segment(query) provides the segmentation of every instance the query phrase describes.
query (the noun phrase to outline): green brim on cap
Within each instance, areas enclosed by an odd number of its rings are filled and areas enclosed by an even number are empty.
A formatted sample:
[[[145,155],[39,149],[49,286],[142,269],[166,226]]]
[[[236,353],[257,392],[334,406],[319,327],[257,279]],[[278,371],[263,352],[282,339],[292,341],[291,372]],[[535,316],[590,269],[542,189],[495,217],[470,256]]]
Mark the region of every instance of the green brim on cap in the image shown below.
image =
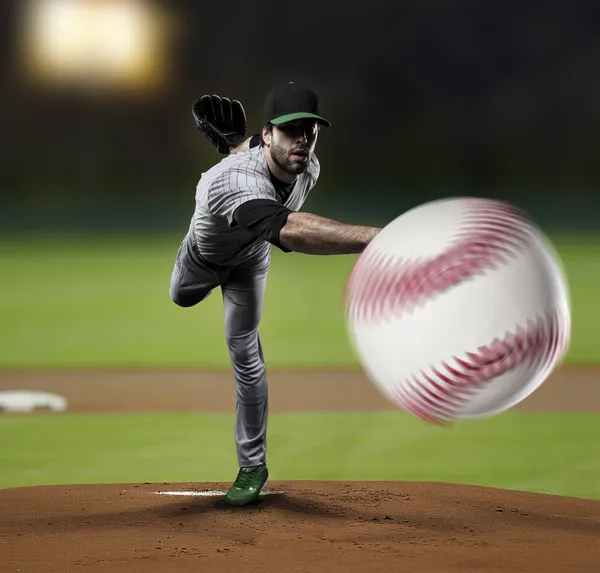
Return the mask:
[[[318,120],[318,122],[327,127],[330,127],[331,125],[329,121],[318,115],[307,112],[297,112],[277,117],[269,122],[275,125],[278,125],[299,119],[314,119]]]

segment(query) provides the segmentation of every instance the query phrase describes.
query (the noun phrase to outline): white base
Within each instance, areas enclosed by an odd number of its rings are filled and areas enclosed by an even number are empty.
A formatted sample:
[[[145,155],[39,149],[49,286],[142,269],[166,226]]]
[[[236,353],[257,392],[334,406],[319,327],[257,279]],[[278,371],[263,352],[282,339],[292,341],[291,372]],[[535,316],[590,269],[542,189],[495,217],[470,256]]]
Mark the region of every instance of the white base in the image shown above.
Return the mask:
[[[0,412],[32,412],[38,410],[63,411],[67,409],[67,400],[63,397],[59,395],[44,392],[34,391],[4,391],[0,393]]]

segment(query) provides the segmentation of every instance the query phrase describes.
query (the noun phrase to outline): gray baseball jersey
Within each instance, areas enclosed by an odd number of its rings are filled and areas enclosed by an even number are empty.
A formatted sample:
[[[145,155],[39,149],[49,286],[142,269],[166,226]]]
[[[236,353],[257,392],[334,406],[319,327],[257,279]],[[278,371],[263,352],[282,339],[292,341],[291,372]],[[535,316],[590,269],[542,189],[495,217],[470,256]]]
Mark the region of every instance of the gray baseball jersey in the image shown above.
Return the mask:
[[[238,225],[233,218],[234,211],[244,202],[254,199],[264,199],[275,200],[291,210],[298,211],[305,201],[310,191],[316,183],[320,172],[320,166],[315,154],[311,153],[308,169],[298,177],[288,196],[281,196],[272,183],[264,149],[259,146],[245,152],[228,156],[202,175],[196,189],[196,206],[190,225],[190,233],[194,239],[199,252],[208,262],[218,265],[234,265],[240,262],[265,257],[270,250],[271,245]]]
[[[214,289],[221,286],[225,319],[225,335],[230,354],[236,389],[236,408],[235,437],[239,467],[251,467],[266,463],[266,436],[268,416],[268,392],[267,375],[258,328],[263,308],[271,244],[236,224],[233,217],[235,210],[244,202],[255,199],[274,200],[292,210],[299,210],[319,177],[319,164],[315,154],[311,155],[308,169],[289,185],[272,184],[264,149],[256,147],[247,152],[228,156],[202,175],[196,189],[196,206],[187,234],[178,251],[170,282],[170,296],[175,303],[183,307],[193,306],[207,298]]]

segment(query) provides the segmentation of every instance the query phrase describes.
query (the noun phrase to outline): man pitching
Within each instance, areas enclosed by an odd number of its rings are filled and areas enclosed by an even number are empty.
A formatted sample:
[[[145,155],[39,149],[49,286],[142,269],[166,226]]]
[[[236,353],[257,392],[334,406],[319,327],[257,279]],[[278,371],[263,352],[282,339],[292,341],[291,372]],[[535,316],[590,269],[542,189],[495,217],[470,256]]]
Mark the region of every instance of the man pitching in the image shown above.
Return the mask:
[[[325,255],[360,253],[379,232],[379,228],[345,224],[309,213],[298,212],[318,179],[320,167],[314,151],[320,129],[331,124],[319,114],[319,98],[312,90],[290,82],[273,90],[266,98],[264,124],[261,133],[246,139],[246,116],[241,102],[213,95],[204,95],[194,103],[192,110],[197,126],[226,157],[202,175],[196,190],[196,205],[188,231],[179,248],[170,281],[170,297],[180,307],[190,307],[204,300],[217,287],[221,287],[225,317],[225,330],[236,387],[236,408],[235,431],[239,472],[225,499],[229,504],[240,506],[256,501],[268,478],[266,459],[266,441],[268,410],[267,374],[258,329],[261,317],[272,244],[283,251]]]

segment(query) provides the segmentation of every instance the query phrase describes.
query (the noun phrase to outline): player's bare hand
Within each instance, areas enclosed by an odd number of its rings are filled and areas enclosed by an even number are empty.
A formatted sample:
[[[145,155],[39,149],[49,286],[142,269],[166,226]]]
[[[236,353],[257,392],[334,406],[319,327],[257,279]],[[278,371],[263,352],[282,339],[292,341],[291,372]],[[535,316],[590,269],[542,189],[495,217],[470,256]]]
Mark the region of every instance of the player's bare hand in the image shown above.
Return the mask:
[[[216,95],[203,95],[194,102],[192,109],[193,116],[197,127],[217,149],[222,154],[227,155],[234,148],[241,144],[245,138],[247,127],[245,111],[240,101]]]

